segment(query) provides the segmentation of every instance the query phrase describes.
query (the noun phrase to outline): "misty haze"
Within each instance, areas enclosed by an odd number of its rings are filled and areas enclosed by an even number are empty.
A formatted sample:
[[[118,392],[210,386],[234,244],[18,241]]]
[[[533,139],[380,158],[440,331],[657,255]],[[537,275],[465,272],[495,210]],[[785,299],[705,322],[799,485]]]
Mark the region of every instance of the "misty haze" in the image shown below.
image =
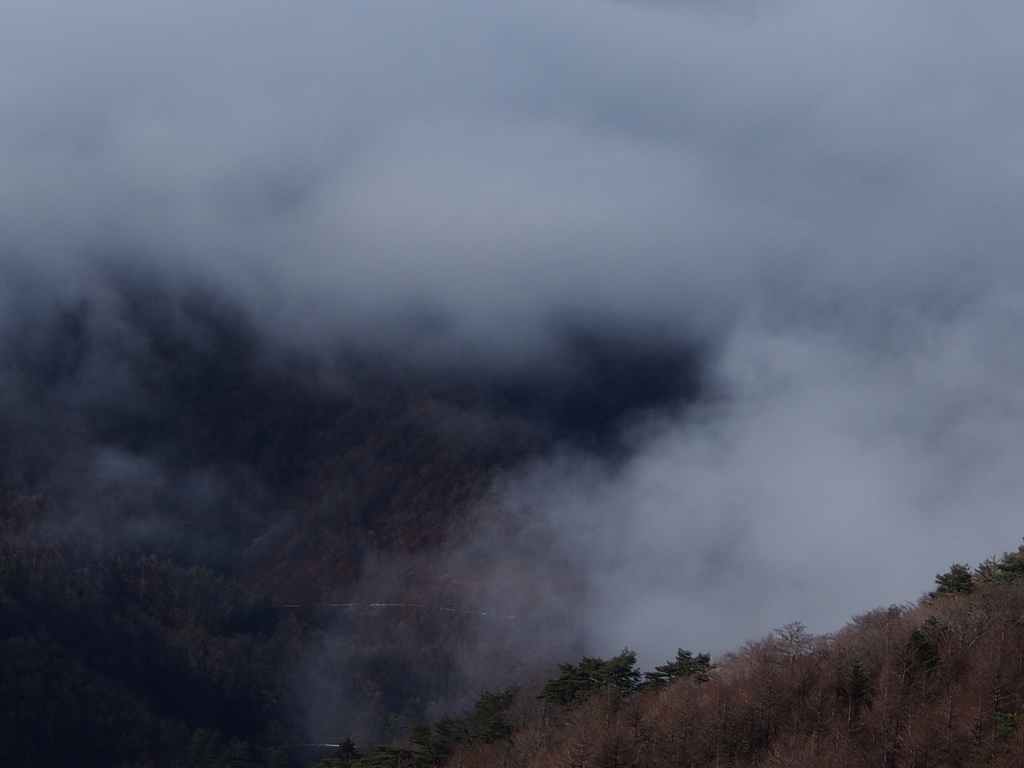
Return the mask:
[[[523,735],[584,726],[592,690],[564,686],[580,672],[627,711],[676,712],[653,691],[682,679],[696,691],[724,685],[765,641],[834,662],[848,736],[868,732],[895,648],[913,648],[922,681],[949,658],[942,595],[980,600],[1011,581],[1024,528],[1024,7],[1000,0],[972,7],[942,0],[836,6],[799,0],[534,0],[142,4],[116,3],[4,4],[0,27],[0,765],[249,766],[499,765],[495,744],[515,744],[504,765],[661,765],[659,756],[611,758]],[[974,720],[975,741],[921,761],[907,732],[883,765],[978,765],[1017,754],[1016,688]],[[913,639],[873,656],[844,627]],[[767,765],[767,743],[743,742],[728,765]]]

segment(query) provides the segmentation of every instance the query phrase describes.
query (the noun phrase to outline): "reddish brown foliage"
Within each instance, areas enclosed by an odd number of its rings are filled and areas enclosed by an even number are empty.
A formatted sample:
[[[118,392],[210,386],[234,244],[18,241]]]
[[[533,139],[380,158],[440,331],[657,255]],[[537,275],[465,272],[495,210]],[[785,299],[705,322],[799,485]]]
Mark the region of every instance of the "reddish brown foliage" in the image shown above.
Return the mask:
[[[619,703],[598,696],[545,727],[539,718],[522,725],[508,742],[459,755],[458,764],[480,766],[508,765],[577,768],[739,767],[744,766],[839,767],[1018,766],[1024,762],[1024,586],[1024,580],[982,587],[972,595],[926,599],[914,609],[891,608],[862,615],[834,636],[812,637],[793,624],[724,658],[708,683],[684,680],[660,690],[642,691]]]

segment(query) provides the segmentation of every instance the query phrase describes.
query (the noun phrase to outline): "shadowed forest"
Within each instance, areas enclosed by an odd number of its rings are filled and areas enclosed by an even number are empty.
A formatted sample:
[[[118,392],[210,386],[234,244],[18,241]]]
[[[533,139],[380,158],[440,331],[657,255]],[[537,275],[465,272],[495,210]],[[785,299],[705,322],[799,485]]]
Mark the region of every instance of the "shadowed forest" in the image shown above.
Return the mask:
[[[679,348],[636,347],[619,340],[567,328],[558,368],[508,372],[427,370],[351,345],[316,354],[280,347],[255,332],[242,313],[197,291],[181,297],[124,275],[111,280],[105,299],[20,309],[20,326],[4,338],[0,419],[0,763],[13,766],[254,764],[294,757],[278,748],[349,734],[364,744],[389,742],[416,724],[470,704],[482,684],[507,682],[541,660],[517,635],[537,637],[538,625],[497,613],[480,593],[485,563],[444,561],[482,526],[512,546],[528,520],[487,515],[486,497],[504,474],[566,444],[614,458],[619,427],[639,413],[696,396],[695,352]]]

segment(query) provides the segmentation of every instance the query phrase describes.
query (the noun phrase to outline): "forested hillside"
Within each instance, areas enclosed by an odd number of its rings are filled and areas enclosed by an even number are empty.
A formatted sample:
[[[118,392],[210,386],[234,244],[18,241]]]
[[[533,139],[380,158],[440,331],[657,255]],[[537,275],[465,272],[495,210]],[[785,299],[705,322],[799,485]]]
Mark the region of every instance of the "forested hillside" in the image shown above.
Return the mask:
[[[974,570],[960,563],[937,577],[937,590],[911,606],[892,606],[861,615],[835,634],[814,636],[795,622],[718,659],[681,650],[676,659],[644,675],[635,666],[636,656],[627,650],[611,660],[584,658],[578,665],[562,663],[553,677],[496,693],[485,692],[469,714],[415,730],[401,747],[392,746],[362,758],[350,743],[318,768],[378,766],[522,766],[582,768],[737,766],[1015,766],[1024,759],[1024,547]]]

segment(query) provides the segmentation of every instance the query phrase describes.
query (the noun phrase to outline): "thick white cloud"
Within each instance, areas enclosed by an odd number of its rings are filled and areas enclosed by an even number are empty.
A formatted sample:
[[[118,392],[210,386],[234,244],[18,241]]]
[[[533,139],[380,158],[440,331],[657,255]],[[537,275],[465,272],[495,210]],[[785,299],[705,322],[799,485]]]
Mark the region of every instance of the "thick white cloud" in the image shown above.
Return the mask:
[[[278,334],[316,340],[324,335],[416,336],[408,327],[431,317],[433,332],[498,356],[531,350],[552,316],[576,315],[710,340],[721,401],[639,438],[634,457],[610,475],[592,465],[554,464],[523,481],[557,533],[565,521],[593,520],[593,542],[581,550],[567,531],[560,545],[593,572],[595,642],[630,643],[656,654],[682,642],[719,648],[794,618],[825,630],[855,611],[915,597],[944,562],[985,557],[1015,542],[1022,422],[1020,303],[1024,144],[1024,10],[1018,3],[929,1],[669,3],[438,0],[434,2],[177,3],[7,4],[0,34],[0,252],[6,284],[30,262],[62,278],[64,291],[84,290],[95,259],[128,258],[211,280],[254,306]],[[651,627],[649,642],[618,631],[642,622]]]
[[[933,586],[931,575],[954,562],[979,562],[1015,545],[1021,532],[1019,500],[1024,494],[1024,393],[1020,336],[1024,326],[1020,295],[994,305],[966,310],[886,349],[884,341],[857,347],[826,333],[744,327],[727,344],[719,368],[728,399],[674,423],[657,422],[625,465],[611,471],[588,459],[565,460],[545,465],[510,488],[510,498],[543,512],[560,557],[581,565],[589,577],[587,593],[591,641],[610,653],[628,643],[650,664],[671,656],[677,646],[721,651],[792,621],[803,620],[816,632],[836,629],[854,613],[913,599]]]
[[[768,283],[845,296],[858,291],[944,290],[951,279],[976,284],[1013,267],[1021,196],[1019,8],[999,2],[966,11],[952,3],[873,4],[845,7],[808,3],[750,4],[715,13],[700,5],[584,2],[479,4],[447,1],[429,4],[176,4],[173,8],[124,3],[51,9],[12,5],[4,28],[0,98],[0,217],[7,251],[64,265],[86,253],[124,252],[212,272],[241,292],[315,313],[344,305],[340,320],[399,313],[415,300],[496,341],[553,308],[579,308],[692,323],[746,303]],[[980,258],[988,266],[982,275],[961,273]]]

